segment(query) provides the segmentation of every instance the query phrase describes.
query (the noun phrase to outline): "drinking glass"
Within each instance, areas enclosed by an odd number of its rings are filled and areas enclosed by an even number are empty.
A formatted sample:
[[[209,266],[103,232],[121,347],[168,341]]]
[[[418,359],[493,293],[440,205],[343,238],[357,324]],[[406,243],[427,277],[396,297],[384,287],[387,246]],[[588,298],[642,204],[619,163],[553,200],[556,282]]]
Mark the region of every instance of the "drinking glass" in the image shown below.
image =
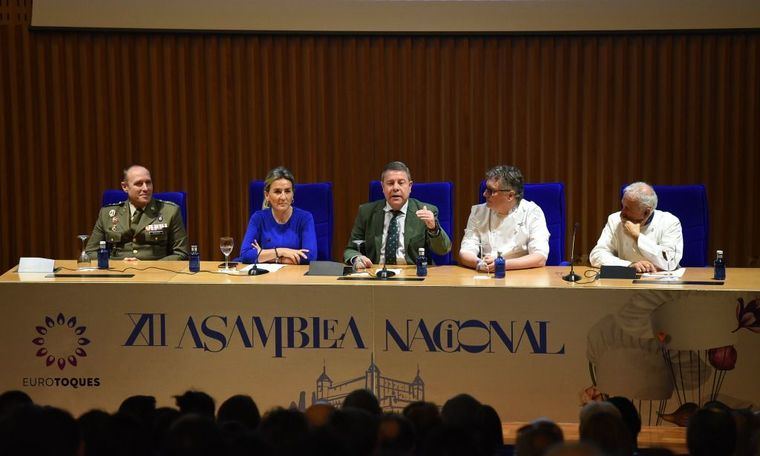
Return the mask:
[[[79,270],[90,269],[91,265],[91,260],[89,256],[86,252],[86,243],[85,243],[89,236],[85,234],[81,234],[77,236],[81,242],[82,249],[77,261],[77,267]]]
[[[485,257],[490,254],[490,249],[488,249],[486,244],[481,243],[479,247],[480,254],[476,268],[479,277],[485,278],[489,278],[490,276],[488,263],[486,262]]]
[[[353,266],[353,271],[359,272],[365,269],[364,262],[359,260],[363,254],[362,249],[362,244],[366,241],[362,240],[354,240],[353,242],[356,246],[357,251],[359,252],[359,256],[355,260]]]
[[[663,258],[666,260],[666,266],[667,270],[664,275],[663,279],[667,281],[672,281],[679,280],[679,277],[675,276],[671,268],[675,265],[670,264],[675,260],[675,251],[669,248],[667,248],[662,251]]]
[[[232,237],[220,237],[220,248],[225,258],[225,265],[224,270],[227,271],[229,270],[229,256],[233,249],[234,245],[234,241]]]
[[[473,229],[467,228],[465,231],[464,238],[470,242],[475,241],[475,246],[477,246],[478,252],[478,260],[475,267],[476,273],[476,278],[489,278],[488,265],[486,261],[485,262],[486,250],[487,248],[490,253],[490,243],[484,241],[478,238],[478,236]]]

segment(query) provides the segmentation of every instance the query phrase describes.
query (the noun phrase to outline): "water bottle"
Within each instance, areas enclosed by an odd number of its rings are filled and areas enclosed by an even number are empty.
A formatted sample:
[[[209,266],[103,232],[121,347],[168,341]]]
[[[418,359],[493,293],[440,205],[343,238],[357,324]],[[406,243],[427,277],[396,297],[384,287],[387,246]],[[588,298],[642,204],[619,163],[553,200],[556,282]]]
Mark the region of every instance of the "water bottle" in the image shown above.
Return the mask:
[[[716,250],[716,258],[714,262],[714,279],[719,280],[725,280],[726,276],[725,263],[723,256],[723,250]]]
[[[189,257],[189,271],[195,273],[200,271],[200,256],[197,245],[192,245]]]
[[[98,260],[98,269],[109,269],[109,252],[106,245],[106,241],[99,241],[99,248],[97,256]]]
[[[425,255],[425,248],[418,248],[418,256],[416,262],[416,276],[423,277],[427,275],[427,271],[428,261]]]
[[[506,261],[502,256],[502,252],[497,252],[498,254],[494,261],[494,267],[495,269],[494,278],[499,279],[505,278],[506,270]]]

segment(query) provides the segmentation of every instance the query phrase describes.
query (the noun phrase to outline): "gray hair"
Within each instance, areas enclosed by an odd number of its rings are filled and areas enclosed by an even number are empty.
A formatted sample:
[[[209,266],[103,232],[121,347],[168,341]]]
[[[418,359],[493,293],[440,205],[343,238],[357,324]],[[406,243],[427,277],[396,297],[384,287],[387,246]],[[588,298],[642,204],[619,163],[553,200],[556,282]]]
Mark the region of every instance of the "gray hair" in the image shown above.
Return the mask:
[[[500,184],[500,186],[505,185],[514,191],[518,201],[522,200],[524,193],[524,178],[520,169],[514,166],[498,165],[488,170],[485,174],[486,180],[496,179]]]
[[[381,173],[380,180],[382,183],[384,180],[384,176],[387,171],[401,171],[406,173],[409,181],[412,181],[411,174],[409,169],[406,164],[400,161],[394,161],[385,165]]]
[[[270,170],[265,179],[265,184],[264,191],[267,192],[270,190],[272,183],[278,180],[283,179],[290,181],[293,188],[293,195],[295,192],[295,180],[293,174],[286,168],[282,166],[279,166],[271,170]],[[267,209],[269,206],[268,201],[265,198],[262,207]]]
[[[623,193],[623,197],[627,196],[639,202],[641,206],[655,210],[658,203],[658,198],[652,186],[644,182],[638,181],[626,186]]]

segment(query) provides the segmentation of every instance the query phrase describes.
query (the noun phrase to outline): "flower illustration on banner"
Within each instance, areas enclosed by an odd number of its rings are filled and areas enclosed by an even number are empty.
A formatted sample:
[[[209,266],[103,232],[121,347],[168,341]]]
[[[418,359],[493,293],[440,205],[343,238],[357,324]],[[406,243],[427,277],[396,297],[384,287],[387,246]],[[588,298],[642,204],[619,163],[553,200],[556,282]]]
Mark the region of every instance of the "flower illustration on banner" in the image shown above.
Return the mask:
[[[714,348],[708,350],[709,362],[715,369],[724,371],[733,370],[735,367],[737,359],[737,351],[732,344],[724,347]]]
[[[87,328],[83,326],[77,326],[77,318],[72,316],[68,319],[60,312],[55,319],[47,315],[44,320],[44,325],[36,326],[35,330],[38,335],[31,342],[38,347],[35,355],[44,359],[47,367],[55,364],[61,371],[68,365],[76,367],[78,363],[78,358],[86,357],[87,353],[83,347],[90,344],[90,340],[84,336]]]
[[[743,297],[737,299],[736,316],[738,325],[736,329],[731,332],[735,332],[742,328],[744,328],[757,333],[760,333],[760,304],[756,298],[745,305]]]
[[[601,391],[594,385],[588,387],[583,389],[579,394],[580,405],[584,406],[590,402],[604,401],[605,397]]]

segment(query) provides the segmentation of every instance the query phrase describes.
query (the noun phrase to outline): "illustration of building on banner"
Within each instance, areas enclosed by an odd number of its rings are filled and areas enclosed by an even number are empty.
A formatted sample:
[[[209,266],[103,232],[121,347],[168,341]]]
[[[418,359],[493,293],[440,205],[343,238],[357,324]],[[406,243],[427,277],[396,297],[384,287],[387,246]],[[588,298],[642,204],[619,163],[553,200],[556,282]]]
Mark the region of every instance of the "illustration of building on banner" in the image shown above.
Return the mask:
[[[345,397],[351,392],[358,389],[366,389],[372,392],[378,399],[383,410],[390,412],[401,412],[408,403],[425,400],[425,384],[420,375],[419,366],[413,380],[409,382],[388,377],[382,375],[380,369],[374,362],[374,356],[372,356],[368,367],[362,376],[340,381],[333,381],[327,373],[325,365],[321,374],[316,380],[316,388],[311,397],[311,404],[320,403],[329,403],[339,408]],[[298,404],[290,404],[302,410],[306,410],[305,392],[301,391]]]

